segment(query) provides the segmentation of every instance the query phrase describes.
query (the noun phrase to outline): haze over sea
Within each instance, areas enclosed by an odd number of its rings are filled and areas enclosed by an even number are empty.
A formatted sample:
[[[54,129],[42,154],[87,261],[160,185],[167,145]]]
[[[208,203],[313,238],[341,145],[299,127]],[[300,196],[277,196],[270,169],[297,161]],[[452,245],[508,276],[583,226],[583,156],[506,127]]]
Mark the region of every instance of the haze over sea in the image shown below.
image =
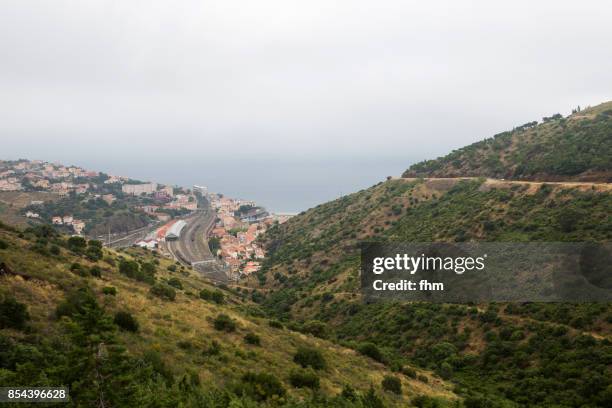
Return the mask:
[[[200,157],[169,156],[152,159],[144,155],[129,159],[122,157],[93,157],[74,160],[74,156],[66,157],[40,158],[41,160],[58,161],[67,165],[71,164],[83,166],[88,169],[106,172],[111,174],[128,176],[137,179],[190,187],[195,184],[208,186],[209,191],[222,193],[234,198],[252,199],[272,212],[297,213],[322,203],[373,185],[391,175],[398,176],[414,161],[404,158],[328,158],[285,160],[281,158],[244,160],[221,159],[211,160],[204,155]]]

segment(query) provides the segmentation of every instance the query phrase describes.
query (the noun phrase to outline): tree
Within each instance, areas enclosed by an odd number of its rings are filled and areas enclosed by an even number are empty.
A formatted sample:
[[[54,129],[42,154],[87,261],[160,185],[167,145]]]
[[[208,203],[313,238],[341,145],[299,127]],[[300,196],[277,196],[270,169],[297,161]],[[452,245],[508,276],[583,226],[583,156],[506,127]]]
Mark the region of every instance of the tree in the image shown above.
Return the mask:
[[[371,358],[379,362],[383,362],[383,356],[381,352],[375,344],[368,342],[362,344],[358,347],[358,351],[362,354]]]
[[[24,328],[26,323],[30,318],[26,305],[22,304],[12,297],[8,297],[0,303],[0,328],[11,328],[20,330]]]
[[[232,332],[236,330],[236,325],[235,321],[225,314],[220,314],[214,319],[213,324],[215,329],[221,331]]]
[[[87,243],[85,239],[81,237],[77,236],[71,236],[67,241],[68,248],[72,251],[76,253],[82,253],[85,249],[87,247]]]
[[[261,344],[261,340],[259,336],[251,332],[250,332],[245,335],[244,339],[247,344],[255,345],[259,346]]]
[[[114,317],[114,323],[119,327],[124,330],[132,332],[137,332],[139,329],[139,325],[138,321],[134,318],[132,314],[126,311],[118,311]]]
[[[152,286],[150,290],[151,294],[164,300],[174,301],[176,297],[176,292],[173,288],[169,286],[164,284],[159,283]]]
[[[294,356],[294,362],[300,365],[305,368],[309,366],[317,370],[326,368],[326,362],[324,357],[321,352],[317,349],[308,347],[299,347],[296,352]]]
[[[319,389],[320,383],[319,376],[311,369],[305,370],[301,369],[297,369],[291,371],[289,379],[291,385],[297,388],[304,388]]]
[[[243,375],[240,387],[236,389],[237,394],[241,395],[245,395],[259,402],[268,400],[274,397],[281,398],[285,397],[286,391],[279,380],[274,375],[267,373],[257,373],[249,372]]]
[[[184,289],[183,288],[182,282],[177,278],[175,277],[168,279],[167,284],[168,282],[168,285],[180,290]]]

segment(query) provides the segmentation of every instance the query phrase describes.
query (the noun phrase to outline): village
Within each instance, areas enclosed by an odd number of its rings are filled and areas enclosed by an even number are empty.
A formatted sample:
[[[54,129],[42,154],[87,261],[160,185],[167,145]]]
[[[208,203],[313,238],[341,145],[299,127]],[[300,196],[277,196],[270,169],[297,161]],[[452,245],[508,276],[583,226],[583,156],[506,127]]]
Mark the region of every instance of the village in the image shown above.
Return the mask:
[[[263,249],[255,240],[275,223],[282,223],[292,216],[288,214],[271,214],[253,201],[231,198],[219,193],[208,192],[207,187],[195,185],[190,189],[151,182],[142,182],[123,176],[118,176],[87,170],[77,166],[68,166],[36,160],[18,160],[14,161],[0,161],[0,191],[11,192],[42,192],[70,204],[59,205],[43,200],[32,200],[22,210],[21,215],[35,222],[48,223],[65,232],[77,235],[84,235],[95,230],[93,223],[101,223],[116,209],[146,216],[149,221],[143,228],[150,228],[141,238],[130,243],[150,249],[161,251],[168,246],[161,245],[168,239],[177,238],[185,224],[184,219],[197,210],[203,198],[214,213],[214,221],[206,231],[205,240],[213,256],[235,276],[246,276],[258,271],[265,254]],[[108,239],[103,234],[99,236],[106,243],[111,243],[109,226]],[[96,211],[103,211],[102,219],[90,216]],[[75,203],[83,204],[84,210],[70,210],[80,208]],[[119,235],[129,234],[129,230]]]
[[[87,170],[77,166],[67,166],[57,163],[50,163],[38,160],[18,160],[16,161],[0,161],[0,192],[38,192],[49,193],[50,200],[33,200],[24,208],[23,215],[34,221],[47,222],[78,235],[89,232],[85,227],[100,220],[94,219],[81,219],[77,214],[69,212],[75,205],[56,208],[49,205],[53,198],[69,200],[86,204],[89,211],[81,211],[85,214],[91,214],[92,209],[102,208],[107,215],[113,209],[145,214],[152,222],[166,222],[174,217],[196,209],[197,201],[192,191],[177,187],[150,182],[142,182],[123,176],[118,176]]]

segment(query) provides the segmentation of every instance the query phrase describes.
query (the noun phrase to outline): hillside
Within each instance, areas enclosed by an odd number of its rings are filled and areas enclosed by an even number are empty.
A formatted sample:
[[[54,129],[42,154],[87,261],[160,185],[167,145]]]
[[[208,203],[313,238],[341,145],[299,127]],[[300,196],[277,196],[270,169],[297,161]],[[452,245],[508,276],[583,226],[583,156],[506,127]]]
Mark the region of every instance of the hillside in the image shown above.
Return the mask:
[[[612,373],[608,359],[612,349],[612,308],[610,304],[517,304],[449,305],[409,303],[366,304],[360,301],[358,242],[362,240],[435,241],[609,241],[612,237],[612,186],[604,184],[524,183],[478,179],[402,179],[392,180],[312,209],[269,231],[264,239],[270,252],[266,267],[252,285],[265,288],[258,297],[268,311],[295,324],[297,330],[313,333],[358,350],[370,343],[377,344],[379,359],[391,367],[395,364],[415,364],[432,370],[457,385],[456,391],[476,406],[511,406],[525,404],[536,406],[605,406],[610,396]]]
[[[0,385],[68,385],[74,406],[142,406],[171,407],[182,406],[233,407],[263,404],[312,406],[403,406],[418,396],[425,401],[450,401],[456,398],[445,382],[427,370],[409,370],[419,375],[409,376],[393,373],[383,365],[352,350],[319,338],[293,331],[264,317],[263,312],[240,291],[210,285],[192,271],[145,250],[135,248],[120,252],[103,249],[94,241],[65,237],[44,226],[22,231],[0,224]],[[397,377],[402,390],[402,396],[382,390],[381,383],[385,376]]]
[[[484,241],[519,242],[583,241],[608,242],[612,239],[612,184],[601,182],[608,179],[610,166],[612,103],[574,114],[567,119],[549,119],[545,124],[529,126],[459,150],[444,158],[414,166],[400,179],[393,179],[318,206],[268,230],[262,240],[269,252],[263,270],[248,283],[259,290],[251,296],[269,312],[292,323],[296,330],[312,333],[374,357],[388,366],[408,364],[430,369],[455,385],[455,390],[469,407],[505,407],[526,406],[549,407],[609,406],[612,399],[612,304],[495,304],[365,303],[359,291],[359,243],[363,241],[442,242]]]
[[[541,124],[536,121],[530,122],[484,140],[456,150],[449,154],[434,160],[429,160],[412,165],[402,177],[486,177],[525,180],[550,181],[565,180],[599,181],[612,182],[612,102],[606,102],[598,106],[574,113],[565,118],[558,114],[544,119]]]

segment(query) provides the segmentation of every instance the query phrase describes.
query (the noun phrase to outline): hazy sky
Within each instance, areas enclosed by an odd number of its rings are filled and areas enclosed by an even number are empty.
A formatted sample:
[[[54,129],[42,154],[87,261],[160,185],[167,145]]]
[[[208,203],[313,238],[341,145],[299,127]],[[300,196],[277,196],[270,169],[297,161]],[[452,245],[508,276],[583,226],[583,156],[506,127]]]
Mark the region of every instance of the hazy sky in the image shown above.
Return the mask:
[[[343,166],[362,166],[365,159],[384,177],[387,170],[398,172],[416,160],[434,157],[455,148],[555,112],[567,113],[576,105],[590,105],[612,99],[612,4],[608,1],[464,1],[314,0],[122,1],[0,0],[0,158],[21,157],[58,160],[84,165],[109,163],[101,170],[119,168],[142,172],[166,162],[179,165],[173,172],[191,172],[199,160],[223,172],[243,168],[247,173],[254,163],[268,162],[266,171],[276,171],[296,160],[302,163],[329,163],[341,157]],[[209,171],[198,179],[219,177]],[[331,167],[325,179],[335,176]]]

